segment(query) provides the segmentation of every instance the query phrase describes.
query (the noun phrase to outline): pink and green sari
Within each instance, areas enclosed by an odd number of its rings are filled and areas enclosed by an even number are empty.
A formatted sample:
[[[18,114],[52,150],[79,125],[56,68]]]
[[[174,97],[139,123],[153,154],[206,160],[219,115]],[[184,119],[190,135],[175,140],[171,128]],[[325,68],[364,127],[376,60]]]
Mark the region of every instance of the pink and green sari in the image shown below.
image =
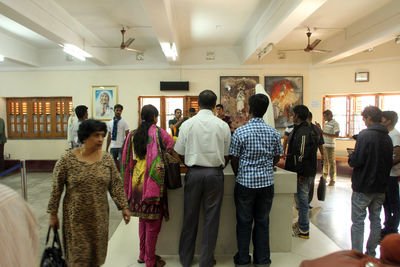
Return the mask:
[[[165,173],[164,164],[162,160],[158,134],[158,128],[153,124],[149,129],[148,133],[149,137],[149,141],[147,145],[147,153],[145,159],[134,159],[133,138],[136,131],[132,131],[127,137],[123,150],[121,174],[124,179],[124,187],[132,215],[145,219],[156,220],[163,216],[168,216],[168,211],[166,193],[164,182]],[[173,148],[173,140],[165,130],[161,129],[161,137],[167,149]]]

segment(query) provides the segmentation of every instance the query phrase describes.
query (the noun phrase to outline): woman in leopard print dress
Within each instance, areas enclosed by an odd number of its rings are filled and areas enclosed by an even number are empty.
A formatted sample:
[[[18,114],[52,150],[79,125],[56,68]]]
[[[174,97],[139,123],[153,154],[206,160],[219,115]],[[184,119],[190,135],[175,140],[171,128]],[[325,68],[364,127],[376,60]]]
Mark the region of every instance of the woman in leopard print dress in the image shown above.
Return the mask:
[[[105,123],[94,120],[86,120],[79,126],[78,137],[83,146],[66,152],[56,164],[53,174],[54,178],[52,191],[48,207],[50,215],[50,226],[59,228],[59,221],[57,215],[61,196],[65,186],[66,190],[63,202],[63,232],[64,248],[68,267],[100,266],[104,263],[107,251],[109,215],[107,193],[108,191],[118,208],[122,213],[125,223],[129,223],[130,215],[120,175],[111,155],[101,150],[107,129]]]

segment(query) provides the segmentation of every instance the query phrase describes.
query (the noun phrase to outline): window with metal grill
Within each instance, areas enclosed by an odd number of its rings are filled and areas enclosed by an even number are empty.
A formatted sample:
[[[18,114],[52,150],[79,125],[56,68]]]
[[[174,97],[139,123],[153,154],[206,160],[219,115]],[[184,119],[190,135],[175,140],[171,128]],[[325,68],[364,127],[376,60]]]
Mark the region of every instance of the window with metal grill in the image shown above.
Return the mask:
[[[67,136],[67,125],[68,119],[72,111],[72,97],[29,97],[25,98],[6,98],[7,110],[7,122],[8,138],[62,138]]]
[[[365,107],[372,105],[372,106],[376,106],[383,111],[395,111],[400,117],[400,97],[400,93],[377,93],[375,94],[360,94],[338,95],[330,95],[324,96],[323,103],[323,109],[326,110],[328,109],[332,111],[333,117],[340,125],[340,130],[339,137],[351,137],[357,134],[366,127],[363,121],[361,114]],[[400,123],[397,122],[396,129],[400,130]]]

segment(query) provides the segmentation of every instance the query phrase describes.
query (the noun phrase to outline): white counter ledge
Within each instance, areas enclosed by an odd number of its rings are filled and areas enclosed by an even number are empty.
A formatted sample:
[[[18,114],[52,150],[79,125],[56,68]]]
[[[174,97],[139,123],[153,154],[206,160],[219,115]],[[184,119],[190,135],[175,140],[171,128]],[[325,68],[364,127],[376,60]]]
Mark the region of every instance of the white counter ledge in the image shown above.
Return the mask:
[[[274,174],[274,189],[275,193],[272,207],[270,215],[270,244],[271,252],[286,252],[291,251],[291,235],[292,231],[291,226],[293,218],[293,195],[296,191],[296,174],[279,168]],[[230,165],[224,171],[225,176],[224,185],[224,194],[220,222],[218,238],[215,253],[216,255],[229,254],[233,255],[237,252],[236,231],[236,217],[234,201],[234,192],[235,178]],[[184,189],[182,188],[175,190],[169,190],[168,193],[170,220],[163,223],[157,244],[157,254],[162,255],[178,255],[179,240],[183,221],[183,197]],[[199,222],[199,231],[197,237],[196,254],[199,254],[199,245],[201,240],[202,220],[202,210]],[[184,181],[184,174],[182,174],[182,181]]]

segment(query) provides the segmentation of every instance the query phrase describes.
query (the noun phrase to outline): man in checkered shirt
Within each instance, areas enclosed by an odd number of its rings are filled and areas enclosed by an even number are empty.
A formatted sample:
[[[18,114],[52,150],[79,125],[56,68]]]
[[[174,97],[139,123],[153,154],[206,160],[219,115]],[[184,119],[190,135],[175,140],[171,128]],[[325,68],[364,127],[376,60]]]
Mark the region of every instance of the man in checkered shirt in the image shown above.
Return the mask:
[[[249,245],[251,237],[253,221],[254,221],[253,242],[254,246],[253,257],[253,262],[255,266],[268,266],[271,262],[270,257],[269,234],[269,214],[271,209],[274,193],[273,167],[279,160],[280,154],[283,153],[279,132],[265,123],[263,117],[267,110],[269,103],[268,97],[262,94],[257,94],[250,97],[249,102],[251,119],[247,124],[236,129],[232,137],[230,149],[230,154],[232,158],[231,164],[236,177],[236,182],[234,192],[237,222],[237,243],[238,251],[234,257],[235,266],[250,266],[251,262],[251,258],[249,254]]]

